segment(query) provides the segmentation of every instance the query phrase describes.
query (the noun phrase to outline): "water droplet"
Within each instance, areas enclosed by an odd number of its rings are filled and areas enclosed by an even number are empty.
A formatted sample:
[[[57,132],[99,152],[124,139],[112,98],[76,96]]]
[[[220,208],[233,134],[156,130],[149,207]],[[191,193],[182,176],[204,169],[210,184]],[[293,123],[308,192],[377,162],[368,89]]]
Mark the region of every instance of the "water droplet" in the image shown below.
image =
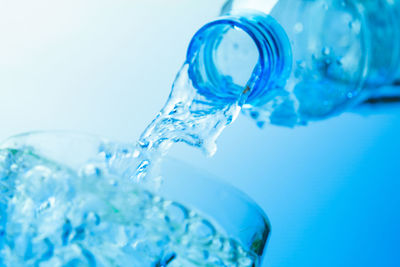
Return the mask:
[[[41,213],[49,209],[54,206],[55,202],[55,198],[54,196],[49,198],[46,201],[42,202],[38,209],[38,213]]]
[[[61,239],[62,237],[62,242],[63,246],[67,245],[68,241],[69,241],[69,237],[72,231],[72,226],[70,220],[66,219],[63,225],[62,230],[62,234]]]
[[[329,59],[325,59],[325,61],[324,61],[326,65],[330,65],[332,63],[331,59],[327,58]]]
[[[322,50],[322,54],[326,56],[331,54],[331,49],[328,47],[324,47]]]
[[[264,121],[257,121],[256,124],[259,128],[263,128],[264,127],[266,122]]]
[[[154,204],[158,204],[162,202],[163,200],[160,196],[156,195],[154,195],[152,200]]]
[[[117,181],[114,179],[110,179],[109,181],[110,185],[115,186],[113,187],[118,186],[118,181]]]
[[[136,158],[138,158],[140,155],[141,154],[139,150],[137,149],[135,149],[133,153],[133,157]]]
[[[250,116],[254,119],[258,119],[259,115],[260,115],[259,112],[255,111],[251,111],[253,112],[250,112]]]
[[[146,176],[150,165],[150,162],[147,160],[143,160],[139,165],[136,171],[135,178],[140,181],[142,179]]]
[[[74,230],[74,234],[72,240],[73,241],[77,241],[84,240],[85,238],[85,225],[81,225],[77,227]]]
[[[14,163],[10,166],[11,171],[13,172],[17,171],[18,167],[18,165]]]
[[[301,22],[297,22],[294,26],[294,32],[297,34],[301,33],[302,31],[303,33],[304,28],[303,24]]]
[[[141,149],[145,149],[149,148],[150,144],[150,142],[148,141],[143,140],[139,140],[137,143],[138,145]]]
[[[154,267],[165,267],[169,265],[176,257],[177,255],[173,252],[169,253],[164,253],[163,257],[158,260],[154,265]]]
[[[306,67],[306,62],[303,60],[298,60],[297,62],[297,66],[300,68],[305,69]]]

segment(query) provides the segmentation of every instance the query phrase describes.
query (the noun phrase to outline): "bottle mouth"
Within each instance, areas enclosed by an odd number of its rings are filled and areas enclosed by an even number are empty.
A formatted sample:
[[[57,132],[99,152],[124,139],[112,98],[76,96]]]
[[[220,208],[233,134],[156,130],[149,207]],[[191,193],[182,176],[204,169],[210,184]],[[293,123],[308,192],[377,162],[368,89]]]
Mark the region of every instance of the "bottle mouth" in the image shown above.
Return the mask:
[[[241,13],[234,15],[226,16],[205,25],[195,34],[188,48],[187,59],[189,66],[189,78],[198,92],[208,98],[223,102],[238,102],[242,105],[246,104],[257,105],[263,102],[264,97],[270,89],[289,77],[292,59],[290,44],[287,35],[280,25],[272,17],[259,13]]]

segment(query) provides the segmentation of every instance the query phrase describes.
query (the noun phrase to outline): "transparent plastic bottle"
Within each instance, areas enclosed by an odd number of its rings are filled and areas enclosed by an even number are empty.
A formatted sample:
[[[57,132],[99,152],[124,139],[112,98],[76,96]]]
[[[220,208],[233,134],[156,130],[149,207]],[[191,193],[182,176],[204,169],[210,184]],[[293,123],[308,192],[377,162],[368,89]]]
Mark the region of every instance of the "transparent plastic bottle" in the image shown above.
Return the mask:
[[[320,120],[364,104],[384,104],[400,101],[400,0],[230,0],[223,6],[222,17],[204,26],[193,38],[189,47],[187,58],[190,79],[197,90],[208,98],[220,101],[241,97],[242,110],[256,120],[259,127],[266,123],[289,126],[301,125],[313,120]]]

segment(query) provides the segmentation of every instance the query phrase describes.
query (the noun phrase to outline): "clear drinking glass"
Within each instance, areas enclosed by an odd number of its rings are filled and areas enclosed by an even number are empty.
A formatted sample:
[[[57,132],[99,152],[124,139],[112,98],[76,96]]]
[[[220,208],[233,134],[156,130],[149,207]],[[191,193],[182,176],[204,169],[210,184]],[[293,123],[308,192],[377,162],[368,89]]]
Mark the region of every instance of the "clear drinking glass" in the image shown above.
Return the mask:
[[[217,179],[182,162],[169,158],[164,159],[157,174],[162,176],[162,183],[158,190],[153,192],[128,179],[126,164],[134,146],[114,143],[93,136],[61,132],[25,134],[10,138],[0,146],[0,266],[7,266],[166,266],[259,266],[270,231],[268,219],[262,210],[251,200],[241,192]],[[122,149],[127,160],[122,166],[120,159],[108,152],[110,147]]]

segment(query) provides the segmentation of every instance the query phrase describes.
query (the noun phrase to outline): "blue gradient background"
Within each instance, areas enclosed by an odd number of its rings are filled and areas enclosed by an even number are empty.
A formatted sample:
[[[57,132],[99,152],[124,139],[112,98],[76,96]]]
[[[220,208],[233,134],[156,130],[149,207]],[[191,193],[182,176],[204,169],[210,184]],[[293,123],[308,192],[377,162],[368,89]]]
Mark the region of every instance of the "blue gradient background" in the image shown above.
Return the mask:
[[[67,129],[94,133],[118,140],[135,140],[166,100],[174,77],[184,58],[187,45],[193,33],[204,23],[217,15],[223,1],[217,0],[191,1],[187,0],[99,1],[13,1],[1,0],[0,8],[0,138],[31,130]],[[212,158],[205,158],[201,153],[183,145],[175,146],[170,154],[215,174],[240,188],[257,201],[269,216],[272,223],[272,234],[263,266],[333,266],[400,266],[400,235],[399,192],[400,108],[373,112],[366,116],[347,114],[305,127],[293,129],[274,127],[259,130],[250,119],[243,116],[223,133],[218,143],[220,151]]]

